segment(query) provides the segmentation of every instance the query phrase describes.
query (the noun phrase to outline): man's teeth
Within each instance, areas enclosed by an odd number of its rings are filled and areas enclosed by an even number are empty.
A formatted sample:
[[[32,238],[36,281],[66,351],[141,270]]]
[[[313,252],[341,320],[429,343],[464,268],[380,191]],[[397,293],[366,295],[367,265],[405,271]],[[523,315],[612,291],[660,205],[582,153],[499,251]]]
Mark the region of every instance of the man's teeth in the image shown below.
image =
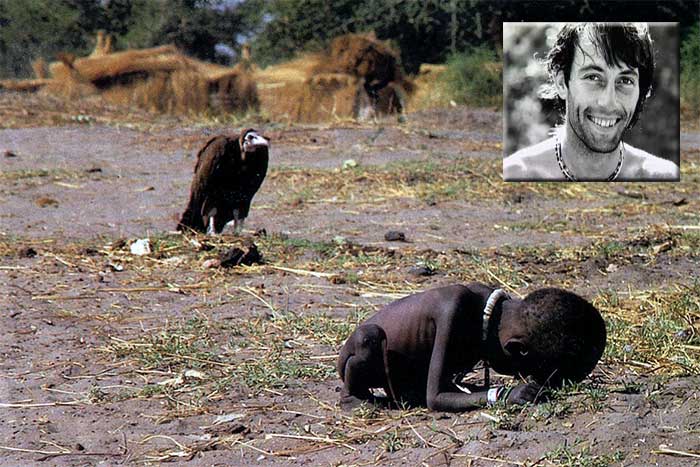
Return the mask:
[[[611,127],[615,124],[616,120],[617,119],[605,119],[593,117],[589,118],[596,124],[602,127]]]

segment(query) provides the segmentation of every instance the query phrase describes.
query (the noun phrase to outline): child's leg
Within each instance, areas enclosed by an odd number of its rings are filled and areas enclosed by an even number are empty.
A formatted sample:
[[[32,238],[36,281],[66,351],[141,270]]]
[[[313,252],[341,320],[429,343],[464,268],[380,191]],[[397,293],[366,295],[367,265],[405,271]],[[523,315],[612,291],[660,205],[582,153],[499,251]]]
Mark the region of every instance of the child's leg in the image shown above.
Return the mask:
[[[341,403],[353,403],[356,399],[369,400],[373,397],[368,388],[388,387],[387,372],[385,365],[386,334],[377,324],[365,324],[358,327],[348,339],[342,349],[338,361],[337,368],[344,385],[341,395]]]

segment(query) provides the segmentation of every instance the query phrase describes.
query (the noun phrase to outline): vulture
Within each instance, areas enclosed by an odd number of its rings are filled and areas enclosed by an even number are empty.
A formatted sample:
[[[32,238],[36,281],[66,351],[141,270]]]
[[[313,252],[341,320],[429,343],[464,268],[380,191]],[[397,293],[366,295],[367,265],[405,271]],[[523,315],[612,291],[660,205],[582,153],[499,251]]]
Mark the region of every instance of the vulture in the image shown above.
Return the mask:
[[[197,154],[189,201],[176,230],[191,229],[213,235],[221,232],[226,224],[233,220],[235,233],[239,233],[249,212],[252,199],[262,183],[267,171],[269,141],[253,129],[244,129],[237,139],[222,135],[211,138]]]

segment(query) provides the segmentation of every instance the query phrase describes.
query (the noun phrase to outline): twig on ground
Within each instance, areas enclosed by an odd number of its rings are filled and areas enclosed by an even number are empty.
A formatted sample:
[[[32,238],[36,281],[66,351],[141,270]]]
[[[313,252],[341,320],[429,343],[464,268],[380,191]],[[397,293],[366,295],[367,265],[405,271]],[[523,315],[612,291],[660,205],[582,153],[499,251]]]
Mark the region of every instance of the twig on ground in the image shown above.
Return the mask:
[[[66,406],[70,406],[84,404],[88,404],[89,402],[85,399],[81,400],[68,401],[64,402],[60,401],[48,403],[27,403],[29,404],[21,403],[0,403],[0,408],[32,408],[47,407]]]
[[[335,445],[342,446],[353,451],[357,451],[355,448],[341,441],[327,437],[306,436],[300,435],[291,435],[285,434],[271,433],[265,435],[265,439],[279,438],[292,439],[302,440],[325,443],[330,443]]]
[[[248,294],[254,297],[264,304],[267,308],[271,310],[273,316],[278,316],[279,314],[272,304],[257,294],[254,290],[249,287],[245,286],[237,286],[232,288],[236,289],[234,290],[239,290]]]
[[[651,451],[652,454],[656,454],[669,455],[683,457],[700,458],[700,453],[696,452],[682,451],[678,450],[670,449],[667,445],[661,444],[658,450]]]
[[[318,278],[328,278],[333,277],[337,275],[336,273],[326,273],[307,270],[298,269],[285,267],[276,265],[268,265],[270,268],[286,272],[288,272],[300,275],[317,277]]]
[[[48,451],[29,449],[12,447],[8,446],[0,446],[0,450],[3,450],[15,452],[19,452],[39,454],[52,456],[64,454],[68,453],[61,451]]]

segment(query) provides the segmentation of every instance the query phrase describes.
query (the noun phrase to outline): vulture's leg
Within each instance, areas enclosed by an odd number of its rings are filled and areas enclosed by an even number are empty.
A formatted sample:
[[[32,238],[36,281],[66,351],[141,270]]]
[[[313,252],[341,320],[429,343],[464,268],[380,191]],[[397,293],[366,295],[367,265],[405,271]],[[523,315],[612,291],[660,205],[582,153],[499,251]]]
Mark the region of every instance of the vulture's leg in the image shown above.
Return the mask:
[[[239,215],[240,217],[239,209],[234,209],[233,211],[234,223],[234,234],[239,235],[242,231],[244,224],[244,222],[245,218],[240,218]]]
[[[245,218],[241,219],[234,220],[234,233],[238,235],[239,234],[241,233],[244,227],[244,226]]]
[[[203,211],[207,213],[204,215],[206,227],[206,231],[207,235],[211,235],[212,236],[217,234],[215,218],[217,214],[217,208],[213,207],[207,211]]]
[[[209,222],[207,226],[207,235],[213,236],[216,235],[215,223],[215,219],[214,215],[209,217]]]

